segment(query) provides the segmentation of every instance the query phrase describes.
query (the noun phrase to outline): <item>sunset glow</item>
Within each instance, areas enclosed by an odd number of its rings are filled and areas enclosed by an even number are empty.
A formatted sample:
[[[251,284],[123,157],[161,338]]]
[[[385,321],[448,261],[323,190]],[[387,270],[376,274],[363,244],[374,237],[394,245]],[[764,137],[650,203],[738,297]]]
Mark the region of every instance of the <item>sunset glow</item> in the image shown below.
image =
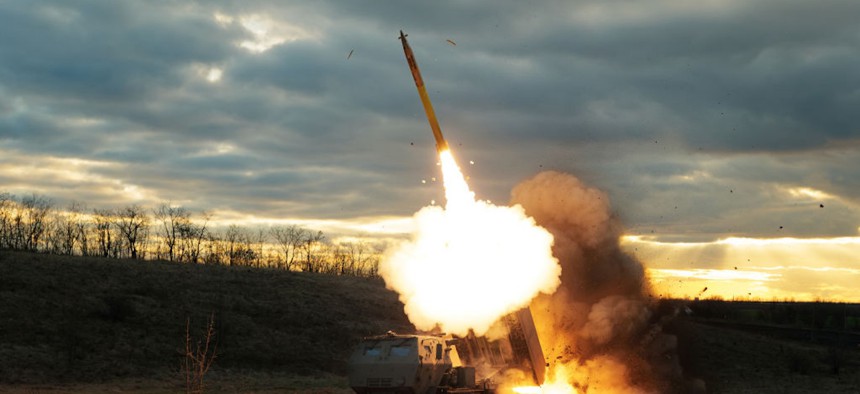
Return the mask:
[[[624,241],[625,248],[639,257],[649,269],[649,275],[658,293],[671,297],[720,297],[726,299],[790,299],[800,301],[811,301],[823,299],[834,301],[859,302],[860,297],[854,285],[860,278],[860,255],[856,254],[860,246],[860,237],[812,238],[740,238],[732,237],[709,242],[664,242],[639,236],[625,236]]]

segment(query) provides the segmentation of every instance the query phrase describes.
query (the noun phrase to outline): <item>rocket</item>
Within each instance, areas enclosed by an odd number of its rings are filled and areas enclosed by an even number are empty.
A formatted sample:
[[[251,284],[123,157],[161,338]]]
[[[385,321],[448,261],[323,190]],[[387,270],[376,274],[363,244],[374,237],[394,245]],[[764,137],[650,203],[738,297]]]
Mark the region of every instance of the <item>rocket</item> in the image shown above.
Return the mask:
[[[413,53],[406,39],[406,36],[401,29],[399,39],[401,40],[407,61],[415,83],[433,133],[436,143],[437,152],[441,152],[448,149],[448,145],[442,134],[441,130],[429,97],[427,93],[425,85]]]

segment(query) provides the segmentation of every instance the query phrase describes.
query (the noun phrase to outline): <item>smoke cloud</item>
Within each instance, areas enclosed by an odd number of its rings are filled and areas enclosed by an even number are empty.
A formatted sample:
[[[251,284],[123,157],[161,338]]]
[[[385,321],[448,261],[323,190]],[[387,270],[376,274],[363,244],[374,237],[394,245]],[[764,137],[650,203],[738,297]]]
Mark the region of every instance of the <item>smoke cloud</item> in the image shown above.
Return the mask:
[[[605,193],[584,184],[572,175],[550,171],[540,173],[516,186],[512,192],[512,204],[518,204],[541,226],[547,229],[554,237],[553,254],[562,266],[561,284],[555,294],[538,296],[531,305],[545,355],[550,362],[550,381],[555,375],[562,376],[580,392],[657,393],[681,392],[685,390],[675,349],[676,338],[661,332],[662,320],[655,316],[655,304],[649,295],[649,287],[642,264],[622,250],[619,243],[623,228],[612,212],[609,200]]]

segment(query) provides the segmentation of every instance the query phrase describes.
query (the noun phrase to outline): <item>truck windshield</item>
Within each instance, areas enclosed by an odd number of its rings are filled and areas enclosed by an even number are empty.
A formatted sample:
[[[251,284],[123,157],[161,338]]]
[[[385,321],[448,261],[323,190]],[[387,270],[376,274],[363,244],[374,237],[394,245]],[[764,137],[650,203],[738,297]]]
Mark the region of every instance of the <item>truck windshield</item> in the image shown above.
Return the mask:
[[[390,349],[390,355],[393,357],[405,357],[409,355],[411,351],[412,347],[408,345],[402,345],[398,346],[392,346]]]
[[[363,355],[370,356],[378,356],[382,353],[382,349],[379,347],[366,347],[364,350]]]

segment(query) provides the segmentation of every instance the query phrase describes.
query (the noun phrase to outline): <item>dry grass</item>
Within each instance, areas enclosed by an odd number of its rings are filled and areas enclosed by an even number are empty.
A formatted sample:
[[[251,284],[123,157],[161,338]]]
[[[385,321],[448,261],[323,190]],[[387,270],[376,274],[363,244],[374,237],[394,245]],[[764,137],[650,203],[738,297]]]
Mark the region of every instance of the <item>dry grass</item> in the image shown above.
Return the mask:
[[[347,353],[362,336],[380,333],[392,328],[405,331],[411,328],[394,293],[384,289],[379,280],[258,269],[189,265],[160,262],[55,256],[1,251],[0,256],[0,384],[15,386],[47,384],[51,387],[138,379],[176,382],[173,392],[182,391],[176,375],[182,361],[186,319],[202,324],[214,312],[219,361],[212,367],[212,376],[241,376],[249,371],[288,376],[314,376],[345,373]],[[191,326],[192,333],[203,331],[204,327]]]
[[[381,333],[391,329],[409,332],[410,326],[395,295],[378,280],[242,268],[41,255],[0,251],[0,393],[174,393],[183,391],[185,382],[176,373],[182,362],[187,317],[191,322],[189,332],[205,333],[207,318],[213,313],[218,358],[206,378],[207,393],[350,393],[345,376],[348,352],[361,336]],[[680,335],[680,353],[688,376],[703,378],[710,393],[857,393],[860,386],[860,355],[855,348],[837,349],[679,319],[670,327]]]
[[[837,375],[832,368],[832,349],[824,346],[801,342],[776,339],[771,337],[733,329],[683,321],[677,324],[686,326],[683,330],[685,337],[681,343],[687,373],[700,377],[706,382],[709,393],[766,394],[775,393],[857,393],[860,386],[860,352],[856,349],[842,349],[843,366]]]
[[[227,371],[217,375],[207,376],[206,393],[221,393],[272,394],[279,393],[332,394],[347,394],[353,391],[348,388],[346,379],[337,375],[323,374],[315,376],[303,376],[286,373],[268,373]],[[109,382],[97,383],[47,384],[0,385],[0,393],[19,394],[74,394],[119,393],[158,394],[173,394],[182,392],[182,388],[172,382],[152,379],[120,379]]]

